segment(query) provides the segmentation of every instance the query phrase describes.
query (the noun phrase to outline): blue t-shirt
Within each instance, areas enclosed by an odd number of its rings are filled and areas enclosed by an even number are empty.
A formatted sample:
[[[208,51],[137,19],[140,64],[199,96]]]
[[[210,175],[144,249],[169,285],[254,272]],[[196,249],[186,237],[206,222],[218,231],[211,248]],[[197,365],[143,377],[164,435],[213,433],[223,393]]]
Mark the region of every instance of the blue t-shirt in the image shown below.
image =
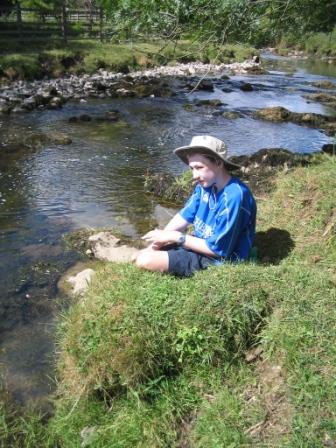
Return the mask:
[[[189,199],[180,213],[183,218],[194,226],[194,236],[205,239],[208,248],[218,256],[226,260],[235,261],[247,259],[253,244],[255,236],[256,216],[256,203],[248,187],[237,178],[232,177],[222,190],[217,192],[216,187],[203,188],[199,185],[197,185],[192,196]]]

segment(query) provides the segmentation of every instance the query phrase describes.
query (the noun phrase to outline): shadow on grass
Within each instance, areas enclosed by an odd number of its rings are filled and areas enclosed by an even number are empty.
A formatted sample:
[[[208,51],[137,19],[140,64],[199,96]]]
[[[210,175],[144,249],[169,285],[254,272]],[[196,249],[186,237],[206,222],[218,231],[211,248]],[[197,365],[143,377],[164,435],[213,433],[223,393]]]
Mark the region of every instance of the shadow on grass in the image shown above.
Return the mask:
[[[255,244],[257,248],[257,255],[258,263],[265,264],[277,264],[283,259],[287,257],[294,248],[295,244],[290,235],[288,231],[281,229],[275,228],[271,228],[266,231],[261,231],[256,233]]]

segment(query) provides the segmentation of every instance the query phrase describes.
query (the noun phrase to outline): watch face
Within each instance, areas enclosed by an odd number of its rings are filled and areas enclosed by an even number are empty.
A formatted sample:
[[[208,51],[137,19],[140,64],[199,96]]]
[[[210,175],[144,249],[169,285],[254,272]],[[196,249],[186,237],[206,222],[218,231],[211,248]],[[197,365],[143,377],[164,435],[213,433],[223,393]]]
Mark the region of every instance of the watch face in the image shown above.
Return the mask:
[[[179,238],[179,244],[182,245],[185,243],[186,237],[186,236],[182,234]]]

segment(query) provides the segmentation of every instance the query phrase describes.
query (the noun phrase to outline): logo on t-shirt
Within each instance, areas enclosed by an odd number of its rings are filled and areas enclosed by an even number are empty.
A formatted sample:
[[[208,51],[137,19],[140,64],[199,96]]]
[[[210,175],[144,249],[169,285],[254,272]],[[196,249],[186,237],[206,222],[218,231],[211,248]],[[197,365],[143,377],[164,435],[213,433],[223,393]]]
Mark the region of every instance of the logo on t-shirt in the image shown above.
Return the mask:
[[[196,216],[195,218],[194,225],[195,234],[199,237],[206,239],[210,237],[213,233],[213,230],[211,226],[205,223],[200,219]]]

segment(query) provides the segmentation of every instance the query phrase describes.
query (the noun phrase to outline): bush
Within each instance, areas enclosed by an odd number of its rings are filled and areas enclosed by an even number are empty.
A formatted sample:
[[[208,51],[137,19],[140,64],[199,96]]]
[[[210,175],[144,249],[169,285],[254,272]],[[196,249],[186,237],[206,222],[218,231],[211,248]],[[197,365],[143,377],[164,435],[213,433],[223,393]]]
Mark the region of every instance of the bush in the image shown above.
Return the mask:
[[[304,47],[306,52],[319,56],[336,56],[336,26],[333,31],[329,34],[323,33],[317,33],[308,35],[304,41],[305,42]]]

